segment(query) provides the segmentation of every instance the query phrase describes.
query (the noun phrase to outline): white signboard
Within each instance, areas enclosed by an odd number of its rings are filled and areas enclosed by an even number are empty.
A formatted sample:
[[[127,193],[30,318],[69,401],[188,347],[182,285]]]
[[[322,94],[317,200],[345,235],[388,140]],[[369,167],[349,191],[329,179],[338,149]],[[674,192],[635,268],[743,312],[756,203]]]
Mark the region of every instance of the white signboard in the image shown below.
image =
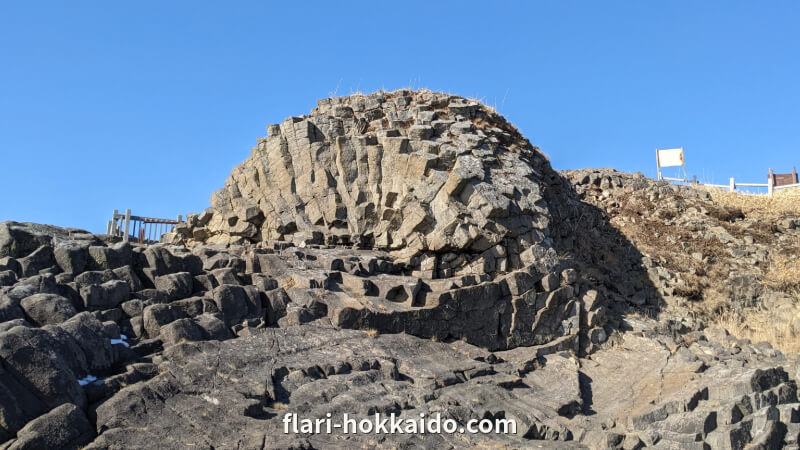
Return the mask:
[[[669,149],[657,150],[657,154],[658,162],[659,167],[665,167],[682,166],[686,163],[684,163],[683,148],[677,148],[675,149]]]

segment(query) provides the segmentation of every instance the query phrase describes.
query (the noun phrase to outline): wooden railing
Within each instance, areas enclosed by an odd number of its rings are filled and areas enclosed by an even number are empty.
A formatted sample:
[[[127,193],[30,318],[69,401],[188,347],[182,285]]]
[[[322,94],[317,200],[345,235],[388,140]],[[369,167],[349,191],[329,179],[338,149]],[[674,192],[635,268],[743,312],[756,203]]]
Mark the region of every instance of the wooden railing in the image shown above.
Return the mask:
[[[124,214],[120,214],[118,210],[114,210],[112,220],[108,221],[107,228],[107,234],[115,236],[122,237],[124,241],[133,241],[142,244],[150,244],[159,242],[163,234],[171,231],[176,225],[182,221],[182,216],[178,215],[176,220],[145,217],[131,215],[131,210],[127,209]]]

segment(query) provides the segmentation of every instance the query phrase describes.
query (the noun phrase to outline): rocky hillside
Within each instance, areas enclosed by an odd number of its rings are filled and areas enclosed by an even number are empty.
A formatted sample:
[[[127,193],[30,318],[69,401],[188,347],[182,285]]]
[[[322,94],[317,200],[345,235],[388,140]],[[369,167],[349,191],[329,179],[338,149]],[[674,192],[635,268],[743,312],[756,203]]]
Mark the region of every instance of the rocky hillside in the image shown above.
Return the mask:
[[[694,328],[721,324],[742,337],[768,341],[785,351],[796,353],[800,350],[800,201],[800,190],[777,192],[773,197],[732,193],[699,187],[678,186],[612,170],[583,169],[564,173],[576,188],[582,201],[596,206],[606,213],[610,223],[644,255],[642,261],[653,284],[657,288],[661,313],[695,323]]]
[[[145,247],[73,229],[11,222],[0,223],[0,438],[3,448],[152,448],[157,441],[159,448],[499,447],[504,448],[772,448],[797,445],[800,415],[796,384],[797,355],[745,337],[743,321],[778,301],[793,308],[797,285],[787,275],[798,230],[789,208],[772,225],[710,193],[609,170],[553,171],[545,157],[497,113],[470,100],[438,93],[402,91],[322,100],[309,116],[293,117],[274,127],[212,198],[212,206],[164,236],[164,243]],[[464,426],[472,419],[510,419],[516,423],[516,433],[362,434],[284,432],[283,416],[293,413],[304,419],[350,416],[359,419],[394,413],[406,419],[441,415]],[[734,335],[719,327],[723,316],[733,325]]]

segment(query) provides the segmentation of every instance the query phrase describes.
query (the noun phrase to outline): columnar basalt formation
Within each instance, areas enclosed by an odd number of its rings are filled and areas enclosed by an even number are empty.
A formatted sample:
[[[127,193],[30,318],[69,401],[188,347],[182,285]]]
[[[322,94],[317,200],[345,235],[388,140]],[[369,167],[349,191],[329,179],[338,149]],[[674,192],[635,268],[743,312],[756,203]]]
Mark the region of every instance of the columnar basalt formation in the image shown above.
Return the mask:
[[[244,245],[259,264],[266,253],[288,244],[312,248],[332,247],[373,252],[389,264],[361,269],[321,264],[302,258],[301,267],[314,266],[320,271],[311,285],[329,288],[319,297],[334,325],[344,328],[373,329],[383,332],[405,332],[423,337],[460,338],[489,349],[512,348],[519,345],[543,345],[562,338],[576,348],[582,304],[580,298],[591,290],[554,246],[564,234],[552,228],[580,214],[567,206],[576,203],[563,180],[552,170],[546,157],[499,114],[478,102],[441,93],[400,91],[323,99],[309,116],[287,118],[282,124],[268,126],[269,137],[260,139],[249,158],[235,168],[223,187],[211,196],[212,207],[199,215],[190,214],[164,241],[191,247],[202,245]],[[295,270],[284,277],[294,285],[309,274]],[[274,267],[274,260],[262,263]]]
[[[428,269],[443,269],[440,259],[456,260],[465,273],[505,272],[525,266],[521,253],[534,246],[540,254],[550,249],[549,228],[551,218],[543,192],[554,173],[545,156],[500,115],[478,102],[441,93],[400,91],[324,99],[306,116],[288,118],[281,124],[268,126],[268,137],[260,138],[250,157],[234,169],[223,187],[211,196],[211,208],[189,220],[171,240],[177,243],[237,244],[284,240],[296,243],[345,245],[389,251],[391,256]]]
[[[686,306],[723,284],[729,303],[776,305],[775,316],[795,317],[791,291],[758,281],[770,252],[794,250],[800,219],[785,216],[772,226],[716,204],[708,193],[605,169],[555,173],[544,156],[499,115],[476,102],[440,93],[400,91],[322,100],[310,115],[276,124],[212,199],[212,207],[181,224],[159,244],[143,246],[80,230],[17,222],[0,222],[0,449],[214,448],[465,447],[532,448],[797,448],[800,432],[797,357],[705,325],[709,318]],[[284,429],[286,413],[305,420],[374,419],[376,413],[413,421],[438,414],[464,428],[472,420],[513,420],[517,428],[509,433],[295,433]],[[737,269],[728,272],[709,270],[709,263]],[[682,245],[663,249],[663,241]]]

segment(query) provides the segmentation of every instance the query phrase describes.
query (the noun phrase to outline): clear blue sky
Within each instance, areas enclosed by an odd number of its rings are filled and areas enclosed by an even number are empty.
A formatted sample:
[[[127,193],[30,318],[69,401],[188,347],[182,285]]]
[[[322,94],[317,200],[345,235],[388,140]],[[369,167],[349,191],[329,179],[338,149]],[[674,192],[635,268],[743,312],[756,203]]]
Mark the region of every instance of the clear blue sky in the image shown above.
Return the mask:
[[[708,182],[724,183],[731,175],[742,181],[764,182],[769,166],[782,173],[800,165],[800,5],[797,1],[552,2],[378,2],[364,2],[165,2],[3,1],[0,10],[0,220],[33,221],[103,231],[113,209],[133,208],[134,214],[167,217],[207,208],[211,192],[221,186],[233,166],[244,160],[267,124],[309,112],[318,98],[386,88],[421,87],[475,97],[495,106],[550,157],[555,168],[610,167],[655,176],[654,148],[685,146],[689,172]]]

